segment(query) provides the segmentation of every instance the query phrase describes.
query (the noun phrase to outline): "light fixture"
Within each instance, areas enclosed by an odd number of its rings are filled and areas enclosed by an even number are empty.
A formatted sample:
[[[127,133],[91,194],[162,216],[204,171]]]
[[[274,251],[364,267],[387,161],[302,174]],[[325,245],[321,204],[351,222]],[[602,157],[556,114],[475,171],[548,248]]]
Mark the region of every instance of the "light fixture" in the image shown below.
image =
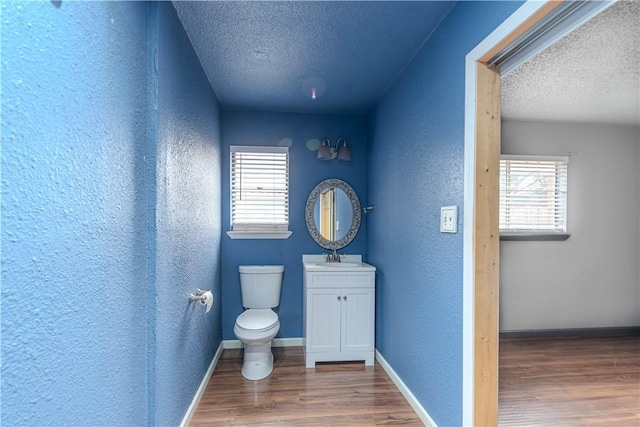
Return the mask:
[[[351,161],[351,153],[346,141],[344,138],[339,138],[336,143],[336,147],[332,147],[329,138],[325,137],[322,141],[322,143],[318,150],[317,158],[321,160],[329,160],[337,158],[343,161]],[[342,143],[342,146],[339,145]]]

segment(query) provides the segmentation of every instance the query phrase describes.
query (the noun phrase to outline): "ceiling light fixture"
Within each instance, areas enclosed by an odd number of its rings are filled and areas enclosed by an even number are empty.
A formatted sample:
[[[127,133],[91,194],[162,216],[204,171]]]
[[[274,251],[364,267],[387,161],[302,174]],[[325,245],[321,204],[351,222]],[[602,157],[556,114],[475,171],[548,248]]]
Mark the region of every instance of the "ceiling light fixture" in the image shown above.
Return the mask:
[[[337,158],[343,161],[351,161],[351,153],[346,141],[344,138],[338,138],[337,142],[335,147],[332,147],[329,138],[325,137],[322,141],[322,143],[318,150],[317,158],[321,160],[329,160]],[[339,145],[342,143],[342,146]]]

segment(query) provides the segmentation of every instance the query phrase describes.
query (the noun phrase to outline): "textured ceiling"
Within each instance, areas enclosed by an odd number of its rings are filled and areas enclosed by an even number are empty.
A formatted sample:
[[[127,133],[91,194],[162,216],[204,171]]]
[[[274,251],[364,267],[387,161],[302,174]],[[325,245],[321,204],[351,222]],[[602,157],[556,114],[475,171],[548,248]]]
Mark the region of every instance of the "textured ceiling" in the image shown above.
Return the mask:
[[[513,71],[502,78],[502,118],[517,120],[591,122],[636,125],[640,126],[640,1],[620,1]]]
[[[454,2],[430,1],[369,1],[213,1],[191,2],[173,1],[174,5],[222,106],[228,109],[251,109],[304,112],[365,114],[380,98],[443,18],[453,8]]]

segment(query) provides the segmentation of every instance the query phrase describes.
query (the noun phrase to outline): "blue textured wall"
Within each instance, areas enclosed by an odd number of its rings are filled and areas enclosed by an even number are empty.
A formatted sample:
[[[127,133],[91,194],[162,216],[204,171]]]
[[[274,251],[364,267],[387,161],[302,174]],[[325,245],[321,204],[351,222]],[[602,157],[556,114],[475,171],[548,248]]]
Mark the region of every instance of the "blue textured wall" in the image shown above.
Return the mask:
[[[59,9],[49,2],[2,2],[2,394],[2,425],[144,425],[146,412],[145,399],[145,176],[142,162],[145,135],[146,5],[138,3],[63,3]]]
[[[158,141],[157,145],[156,274],[157,313],[156,324],[155,405],[156,411],[154,425],[178,425],[193,397],[221,341],[220,264],[221,205],[220,115],[218,103],[198,60],[170,2],[160,2],[157,7],[159,11],[158,66]],[[188,303],[188,295],[198,288],[215,291],[214,306],[206,316],[202,305]]]
[[[202,307],[189,306],[186,297],[198,287],[212,289],[220,296],[220,156],[218,104],[170,5],[129,2],[2,2],[2,425],[176,425],[184,414],[220,342],[220,300],[205,318]]]
[[[462,425],[462,233],[442,235],[439,231],[440,207],[451,205],[460,206],[458,228],[462,229],[464,137],[464,77],[465,55],[519,6],[520,2],[460,2],[443,21],[395,84],[389,90],[371,115],[368,189],[375,211],[368,215],[367,253],[369,261],[378,267],[376,305],[376,347],[411,390],[439,426]]]
[[[293,142],[290,151],[290,230],[294,232],[288,240],[232,240],[224,233],[222,240],[222,329],[223,339],[236,339],[233,330],[236,318],[242,311],[238,266],[244,264],[283,264],[285,268],[280,305],[278,311],[281,324],[278,338],[302,337],[302,254],[319,254],[328,251],[315,244],[307,229],[304,218],[305,205],[310,192],[320,181],[332,177],[342,179],[349,183],[357,193],[362,204],[366,203],[367,127],[366,117],[348,116],[223,111],[222,116],[222,231],[228,231],[230,222],[229,201],[229,145],[266,145],[277,146],[281,140],[289,138]],[[325,136],[329,137],[334,145],[338,137],[344,137],[350,146],[353,161],[343,162],[338,160],[324,161],[316,159],[317,151],[310,151],[305,144],[312,138],[321,139]],[[352,254],[364,254],[366,242],[366,218],[355,240],[340,252]]]

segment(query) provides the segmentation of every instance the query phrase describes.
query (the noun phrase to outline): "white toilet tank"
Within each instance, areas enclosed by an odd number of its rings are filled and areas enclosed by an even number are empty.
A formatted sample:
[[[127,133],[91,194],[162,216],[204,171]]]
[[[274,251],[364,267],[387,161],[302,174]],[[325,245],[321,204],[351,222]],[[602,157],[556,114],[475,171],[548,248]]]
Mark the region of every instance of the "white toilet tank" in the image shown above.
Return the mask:
[[[243,307],[250,309],[261,309],[274,308],[278,306],[280,298],[282,278],[284,267],[283,265],[241,265],[239,268]]]

